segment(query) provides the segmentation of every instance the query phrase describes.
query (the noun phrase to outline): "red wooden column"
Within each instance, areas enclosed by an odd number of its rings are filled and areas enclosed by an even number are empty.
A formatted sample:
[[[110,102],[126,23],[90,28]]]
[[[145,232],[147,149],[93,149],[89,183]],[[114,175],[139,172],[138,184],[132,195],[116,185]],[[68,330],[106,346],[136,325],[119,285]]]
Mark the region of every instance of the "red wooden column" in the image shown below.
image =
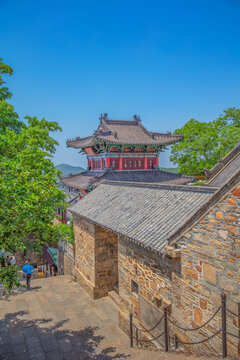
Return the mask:
[[[108,157],[105,158],[106,163],[106,167],[109,168],[110,166],[110,158]]]
[[[148,158],[146,155],[144,158],[144,168],[145,170],[148,169]]]
[[[123,170],[123,158],[121,157],[119,157],[119,170]]]
[[[101,170],[105,169],[104,168],[104,160],[105,159],[101,158]]]
[[[91,170],[94,170],[94,159],[92,157],[91,162]]]
[[[157,156],[155,159],[155,164],[158,168],[159,164],[159,160]]]

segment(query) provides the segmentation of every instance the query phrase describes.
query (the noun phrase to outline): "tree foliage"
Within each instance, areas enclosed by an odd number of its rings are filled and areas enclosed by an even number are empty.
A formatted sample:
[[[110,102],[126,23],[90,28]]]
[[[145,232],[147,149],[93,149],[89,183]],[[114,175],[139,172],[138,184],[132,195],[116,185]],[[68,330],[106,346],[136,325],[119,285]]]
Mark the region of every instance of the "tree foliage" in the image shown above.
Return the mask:
[[[0,100],[3,100],[10,99],[12,95],[7,86],[5,86],[6,82],[3,79],[3,75],[5,74],[12,75],[13,73],[13,68],[10,66],[3,63],[3,60],[0,56]]]
[[[13,71],[11,67],[4,64],[0,58],[0,204],[0,248],[13,252],[18,249],[24,250],[28,247],[37,249],[43,245],[55,243],[63,236],[67,237],[71,231],[65,224],[58,228],[53,222],[56,212],[56,208],[66,208],[65,195],[57,186],[57,182],[60,178],[60,171],[55,168],[51,158],[58,143],[50,134],[61,129],[56,122],[50,122],[44,119],[39,120],[35,117],[26,116],[25,121],[21,121],[13,106],[6,101],[11,95],[2,77],[3,73],[12,75]],[[9,291],[14,284],[18,285],[16,274],[11,267],[1,269],[0,281],[2,280]]]
[[[177,164],[180,172],[189,175],[202,175],[204,168],[210,169],[224,156],[235,146],[240,142],[240,110],[234,107],[224,110],[217,119],[211,122],[201,122],[191,118],[182,128],[176,130],[173,134],[181,134],[185,137],[181,142],[177,143],[172,146],[170,160]]]

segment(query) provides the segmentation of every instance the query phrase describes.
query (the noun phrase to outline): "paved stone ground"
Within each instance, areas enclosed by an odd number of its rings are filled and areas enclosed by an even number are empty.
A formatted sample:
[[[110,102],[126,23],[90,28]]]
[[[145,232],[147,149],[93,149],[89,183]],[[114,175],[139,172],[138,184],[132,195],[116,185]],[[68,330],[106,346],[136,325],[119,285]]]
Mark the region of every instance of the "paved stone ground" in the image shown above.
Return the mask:
[[[166,353],[147,350],[131,349],[129,345],[129,339],[119,328],[117,322],[117,309],[114,304],[109,298],[105,298],[93,301],[79,285],[66,276],[61,276],[36,280],[32,281],[32,291],[21,290],[7,299],[0,301],[0,359],[23,360],[96,360],[132,359],[139,360],[147,359],[154,360],[172,359],[176,360],[185,359],[199,359],[200,357],[176,353]]]

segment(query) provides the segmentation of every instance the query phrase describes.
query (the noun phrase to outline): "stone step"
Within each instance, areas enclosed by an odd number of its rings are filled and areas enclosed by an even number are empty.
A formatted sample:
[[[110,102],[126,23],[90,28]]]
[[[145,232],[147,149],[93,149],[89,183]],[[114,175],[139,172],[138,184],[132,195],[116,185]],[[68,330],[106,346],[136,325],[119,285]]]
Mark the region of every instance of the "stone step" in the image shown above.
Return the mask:
[[[108,295],[111,300],[117,305],[119,306],[119,301],[120,303],[119,296],[116,291],[113,290],[113,291],[108,292]]]
[[[132,358],[139,360],[144,360],[148,359],[153,360],[203,360],[218,360],[223,359],[221,355],[216,356],[212,355],[207,356],[205,355],[196,355],[188,353],[186,353],[178,351],[169,351],[169,352],[149,350],[147,349],[142,349],[132,348],[129,352],[130,358],[134,357]],[[225,359],[228,360],[239,360],[239,357],[229,356]]]

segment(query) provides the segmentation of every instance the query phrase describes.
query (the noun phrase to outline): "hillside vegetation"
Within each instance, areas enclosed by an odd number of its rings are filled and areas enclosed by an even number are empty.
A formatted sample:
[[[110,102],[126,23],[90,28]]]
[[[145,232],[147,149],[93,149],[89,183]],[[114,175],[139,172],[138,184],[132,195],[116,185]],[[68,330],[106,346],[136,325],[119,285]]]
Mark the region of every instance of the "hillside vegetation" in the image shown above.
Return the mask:
[[[65,163],[57,165],[55,167],[62,172],[62,176],[65,177],[69,175],[70,173],[74,174],[85,171],[85,169],[81,167],[74,166],[67,164],[63,164]]]
[[[160,171],[161,170],[168,172],[177,174],[179,170],[178,168],[166,168],[160,167]]]

